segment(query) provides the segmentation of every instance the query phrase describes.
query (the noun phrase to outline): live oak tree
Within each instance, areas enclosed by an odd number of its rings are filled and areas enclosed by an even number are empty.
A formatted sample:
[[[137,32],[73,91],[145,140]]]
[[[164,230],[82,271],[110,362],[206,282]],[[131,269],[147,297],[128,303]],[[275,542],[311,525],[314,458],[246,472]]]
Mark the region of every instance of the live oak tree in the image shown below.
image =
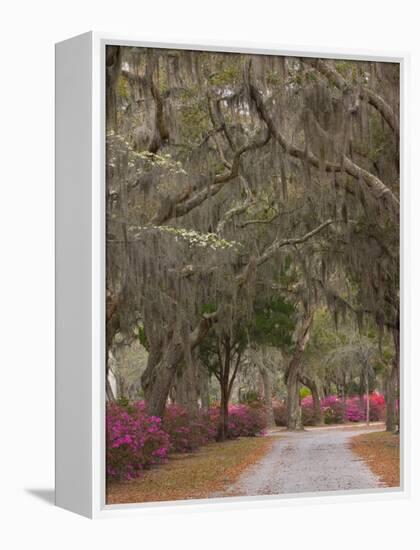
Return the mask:
[[[314,305],[324,300],[334,316],[346,307],[363,322],[363,317],[373,319],[380,331],[390,330],[395,340],[395,359],[386,394],[395,401],[398,384],[399,330],[399,128],[398,65],[389,63],[341,61],[108,46],[106,59],[107,71],[107,347],[109,351],[117,333],[130,336],[139,324],[143,325],[149,348],[148,363],[141,379],[149,413],[161,415],[177,374],[194,363],[194,355],[212,331],[231,335],[239,312],[250,316],[256,294],[273,292],[283,265],[290,261],[296,273],[302,315],[288,374],[291,396],[300,381],[302,355],[309,339]],[[296,413],[296,403],[291,403],[290,418]],[[207,312],[204,305],[212,303],[217,307]]]

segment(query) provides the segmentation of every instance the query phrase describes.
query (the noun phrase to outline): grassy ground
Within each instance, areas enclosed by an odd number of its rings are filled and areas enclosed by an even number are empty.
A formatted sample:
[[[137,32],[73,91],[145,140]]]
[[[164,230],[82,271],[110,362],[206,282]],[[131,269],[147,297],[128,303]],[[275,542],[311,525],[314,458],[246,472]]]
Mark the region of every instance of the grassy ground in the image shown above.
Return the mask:
[[[352,448],[369,466],[374,473],[378,475],[382,482],[389,487],[399,487],[400,483],[400,447],[399,443],[400,439],[398,435],[393,434],[385,432],[376,432],[364,434],[357,436],[352,439]]]
[[[255,437],[210,444],[193,453],[172,455],[167,463],[148,471],[140,478],[129,481],[108,483],[107,490],[107,504],[148,502],[205,498],[217,491],[221,491],[228,486],[249,466],[255,463],[269,450],[273,443],[273,437]]]

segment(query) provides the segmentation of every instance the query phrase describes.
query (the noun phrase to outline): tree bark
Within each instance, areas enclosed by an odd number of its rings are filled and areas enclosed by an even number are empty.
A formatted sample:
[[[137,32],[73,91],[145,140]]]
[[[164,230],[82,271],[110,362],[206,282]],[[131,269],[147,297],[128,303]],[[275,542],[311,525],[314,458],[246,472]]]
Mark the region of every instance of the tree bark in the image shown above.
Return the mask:
[[[176,341],[172,339],[163,351],[159,350],[150,351],[147,368],[142,377],[142,386],[144,391],[148,414],[161,417],[163,416],[165,409],[165,405],[170,391],[178,365],[184,358],[184,346],[181,341]],[[193,331],[189,334],[189,344],[191,352],[195,349],[206,335],[213,323],[217,318],[217,312],[203,316]]]
[[[224,441],[228,436],[228,425],[229,413],[228,408],[234,382],[241,362],[242,352],[229,335],[225,335],[219,345],[218,358],[219,364],[219,368],[217,376],[220,385],[221,395],[219,423],[217,438],[218,441]]]
[[[204,412],[208,412],[209,406],[209,373],[206,367],[198,360],[198,389],[199,397],[201,405],[201,410]]]
[[[198,412],[198,389],[197,374],[195,365],[191,361],[181,362],[179,365],[175,385],[175,396],[176,402],[182,405],[192,415],[196,415]]]
[[[228,420],[229,390],[229,382],[231,358],[231,344],[229,336],[225,336],[223,344],[224,348],[223,364],[221,365],[220,380],[221,396],[220,411],[219,424],[217,438],[219,441],[223,441],[227,438],[228,432]]]
[[[108,373],[107,371],[106,378],[106,397],[107,401],[111,402],[115,402],[116,399],[115,398],[110,382],[108,378]]]
[[[106,299],[106,366],[105,370],[106,378],[106,396],[107,400],[112,402],[116,400],[112,387],[109,381],[109,374],[110,368],[109,364],[110,358],[110,352],[113,341],[116,334],[119,331],[120,327],[118,311],[118,302],[116,297],[108,293]]]
[[[292,431],[303,430],[301,415],[300,398],[299,393],[300,381],[299,381],[302,357],[309,339],[313,320],[313,311],[306,313],[297,341],[294,353],[288,367],[286,375],[287,395],[287,429]]]
[[[117,88],[117,84],[120,73],[122,59],[120,46],[108,46],[106,49],[106,104],[107,126],[107,130],[114,130],[117,126],[116,92]]]
[[[381,115],[395,135],[397,140],[399,139],[400,135],[399,120],[397,115],[389,104],[378,94],[374,90],[370,89],[366,86],[361,86],[359,90],[359,95],[361,99],[366,99]],[[342,75],[328,62],[321,59],[304,59],[304,62],[314,67],[339,89],[344,93],[352,88]]]
[[[228,410],[229,402],[229,398],[227,394],[227,388],[221,388],[220,416],[217,437],[217,441],[223,441],[227,439],[228,433],[228,422],[229,414]]]
[[[272,382],[270,373],[266,367],[262,365],[259,365],[259,372],[260,372],[263,385],[263,393],[264,403],[266,414],[267,426],[271,427],[275,426],[274,414],[272,404]]]
[[[145,398],[146,402],[150,392],[150,388],[154,382],[155,376],[155,371],[156,367],[162,359],[162,352],[163,344],[162,342],[152,341],[149,348],[149,353],[146,368],[141,377],[141,383]]]
[[[312,395],[314,412],[315,422],[316,425],[324,425],[324,419],[321,404],[321,400],[318,385],[315,380],[313,380],[306,376],[302,375],[300,378],[302,384],[306,386],[310,390]]]
[[[399,366],[400,344],[400,331],[394,328],[393,335],[395,353],[391,370],[386,383],[386,430],[390,432],[395,432],[399,427],[399,423],[397,415],[397,404],[399,384]]]
[[[163,417],[166,403],[173,382],[177,366],[183,358],[183,350],[181,345],[171,342],[165,351],[160,361],[156,363],[149,369],[149,364],[146,370],[149,370],[147,379],[145,376],[146,371],[142,377],[142,384],[144,391],[148,415]]]

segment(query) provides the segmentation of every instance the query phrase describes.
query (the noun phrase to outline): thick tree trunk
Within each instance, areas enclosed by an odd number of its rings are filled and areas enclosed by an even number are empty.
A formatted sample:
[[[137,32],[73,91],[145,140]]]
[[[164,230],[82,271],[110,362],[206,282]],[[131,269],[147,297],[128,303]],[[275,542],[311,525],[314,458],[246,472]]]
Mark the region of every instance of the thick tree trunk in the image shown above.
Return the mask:
[[[222,359],[223,362],[221,366],[220,375],[220,384],[221,394],[220,411],[219,424],[217,438],[220,442],[226,439],[228,435],[228,408],[230,395],[229,388],[229,383],[231,360],[231,342],[229,336],[225,336],[223,341],[224,351],[224,356]]]
[[[117,87],[118,76],[119,78],[122,59],[120,46],[109,46],[106,50],[106,77],[107,81],[106,90],[106,103],[107,125],[107,130],[115,129],[117,125],[116,93]]]
[[[163,416],[168,395],[172,385],[176,369],[179,362],[175,356],[172,360],[168,353],[165,356],[157,366],[156,364],[153,380],[148,388],[145,388],[145,394],[148,414],[152,416]]]
[[[108,372],[107,371],[106,378],[106,397],[107,401],[111,402],[115,402],[116,399],[115,398],[114,393],[111,386],[108,376]]]
[[[289,366],[289,373],[287,379],[287,429],[292,431],[303,430],[301,415],[300,398],[299,393],[300,385],[298,376],[300,367],[300,362],[292,361]]]
[[[192,361],[185,361],[185,365],[182,361],[178,367],[178,375],[175,382],[175,396],[176,402],[180,404],[187,409],[188,412],[192,415],[196,415],[198,412],[198,385],[196,367]]]
[[[311,389],[313,400],[314,411],[315,417],[315,421],[316,425],[323,425],[324,423],[324,418],[322,409],[321,404],[321,400],[320,395],[318,391],[318,387],[316,383],[314,383],[313,389]]]
[[[259,366],[259,370],[260,372],[263,385],[263,392],[264,404],[266,412],[267,426],[271,427],[275,426],[274,413],[272,405],[272,382],[270,373],[267,368],[263,366]]]
[[[399,384],[399,366],[400,344],[399,340],[400,336],[399,330],[394,329],[393,334],[395,353],[392,366],[391,371],[386,382],[386,430],[390,432],[394,432],[399,428],[397,414],[397,404]]]
[[[146,402],[151,389],[152,385],[155,379],[156,373],[156,368],[162,359],[162,354],[163,342],[155,342],[150,346],[148,358],[146,368],[141,377],[141,383],[145,398]]]
[[[217,441],[224,441],[228,436],[228,423],[229,415],[228,411],[229,401],[228,391],[227,388],[221,388],[220,416],[217,437]]]
[[[201,405],[201,409],[203,412],[207,412],[209,408],[209,373],[206,367],[199,362],[198,363],[198,389],[199,397]]]
[[[394,363],[387,379],[386,384],[386,430],[390,432],[395,432],[397,425],[396,402],[396,369]]]
[[[183,350],[182,345],[171,342],[164,351],[163,354],[155,353],[150,353],[147,367],[142,377],[142,386],[144,391],[148,414],[150,415],[162,417],[164,413],[166,402],[173,383],[176,370],[183,357]]]
[[[142,385],[146,401],[148,414],[162,417],[164,413],[166,403],[174,378],[178,365],[184,358],[184,352],[185,346],[180,342],[176,342],[172,340],[163,350],[158,350],[150,351],[148,365],[142,377]],[[217,312],[203,317],[189,336],[189,341],[190,351],[193,351],[206,335],[213,323],[217,318]]]
[[[115,358],[112,353],[113,352],[108,351],[107,355],[106,368],[106,397],[107,401],[111,402],[115,402],[118,396],[118,386],[115,374],[114,375],[115,369],[111,369],[111,364],[114,364]],[[112,382],[114,382],[114,388],[112,383]],[[113,381],[111,378],[112,375]]]
[[[287,429],[294,431],[303,429],[301,416],[300,397],[299,395],[301,362],[304,351],[309,340],[313,319],[313,312],[308,312],[305,316],[296,344],[296,347],[286,373],[287,397]]]
[[[117,313],[118,301],[114,296],[109,293],[108,292],[106,300],[106,397],[108,401],[115,401],[116,399],[109,379],[110,365],[110,359],[111,349],[115,336],[120,329],[119,318]]]
[[[324,419],[321,404],[321,399],[318,387],[318,385],[315,380],[313,380],[306,376],[301,376],[301,380],[302,384],[306,386],[310,390],[312,395],[314,412],[315,422],[316,425],[324,425]]]

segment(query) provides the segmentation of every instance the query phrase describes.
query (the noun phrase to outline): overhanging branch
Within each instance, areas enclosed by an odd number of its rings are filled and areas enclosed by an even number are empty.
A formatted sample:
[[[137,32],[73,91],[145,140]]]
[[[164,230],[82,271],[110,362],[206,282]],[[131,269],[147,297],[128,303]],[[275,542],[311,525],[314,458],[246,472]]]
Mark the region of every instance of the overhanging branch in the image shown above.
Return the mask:
[[[270,132],[287,154],[306,162],[317,168],[323,167],[327,172],[345,172],[357,180],[363,182],[375,198],[382,201],[387,207],[396,222],[399,220],[399,201],[392,191],[378,178],[366,170],[362,168],[343,154],[343,161],[341,165],[328,162],[322,163],[319,158],[310,151],[298,148],[290,143],[280,131],[271,117],[263,101],[262,96],[252,83],[249,83],[250,95],[254,103],[259,114],[266,124]]]

